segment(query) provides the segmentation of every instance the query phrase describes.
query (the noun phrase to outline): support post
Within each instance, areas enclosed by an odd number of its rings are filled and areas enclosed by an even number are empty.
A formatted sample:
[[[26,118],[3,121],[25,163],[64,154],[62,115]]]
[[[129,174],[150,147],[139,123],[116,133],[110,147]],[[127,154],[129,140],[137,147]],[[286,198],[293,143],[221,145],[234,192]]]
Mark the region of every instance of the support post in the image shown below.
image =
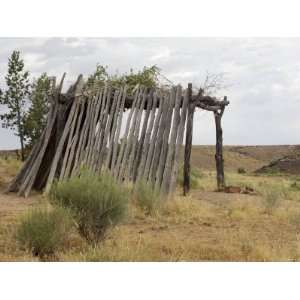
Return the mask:
[[[190,161],[192,144],[193,126],[193,120],[195,108],[195,104],[192,101],[192,85],[190,82],[188,85],[188,99],[189,97],[188,106],[188,114],[187,118],[186,137],[185,145],[184,162],[184,172],[183,193],[185,197],[189,192],[190,188]]]
[[[224,166],[223,151],[223,133],[221,123],[222,116],[225,108],[225,107],[224,105],[220,111],[214,111],[214,115],[216,130],[216,151],[215,155],[216,167],[217,186],[219,191],[223,190],[225,186]],[[224,100],[226,100],[225,97]]]

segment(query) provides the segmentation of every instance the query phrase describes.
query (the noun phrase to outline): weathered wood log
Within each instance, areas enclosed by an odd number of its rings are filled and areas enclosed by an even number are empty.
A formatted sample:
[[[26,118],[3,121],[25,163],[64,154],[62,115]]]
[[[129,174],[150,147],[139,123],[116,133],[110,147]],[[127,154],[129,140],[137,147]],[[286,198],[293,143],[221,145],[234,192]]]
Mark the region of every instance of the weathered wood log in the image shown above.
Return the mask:
[[[97,166],[96,162],[98,158],[97,156],[99,153],[98,149],[100,144],[101,144],[101,136],[103,128],[104,118],[104,116],[107,110],[106,109],[108,104],[107,93],[109,92],[109,88],[108,85],[105,85],[102,96],[101,101],[101,106],[98,120],[96,125],[95,134],[95,140],[92,146],[91,165],[91,170],[96,171]]]
[[[182,91],[181,86],[178,86],[176,90],[176,98],[174,111],[174,115],[173,124],[170,136],[170,140],[168,150],[167,156],[165,164],[165,168],[163,174],[163,178],[161,188],[163,193],[166,194],[169,192],[171,182],[173,166],[175,162],[176,142],[177,137],[178,133],[178,129],[180,124],[180,103]]]
[[[167,120],[168,120],[169,107],[170,99],[170,95],[168,94],[164,94],[165,98],[164,98],[162,115],[161,117],[158,131],[157,136],[155,143],[155,148],[152,161],[151,166],[150,180],[153,185],[155,185],[157,172],[160,156],[162,148],[163,138]]]
[[[163,135],[161,148],[161,152],[157,169],[156,176],[156,187],[158,191],[161,187],[164,171],[168,152],[169,142],[170,129],[172,121],[173,109],[174,109],[176,94],[176,90],[174,86],[171,90],[169,103],[168,106],[168,112],[166,118],[166,123],[165,123]]]
[[[187,115],[187,112],[189,100],[189,89],[186,89],[184,95],[184,101],[181,109],[180,118],[180,122],[178,130],[178,137],[177,135],[175,154],[174,161],[171,173],[171,178],[170,189],[168,190],[174,191],[175,189],[178,171],[178,163],[180,151],[182,147],[184,137],[184,133]]]
[[[116,178],[120,178],[120,174],[122,166],[122,162],[126,146],[127,142],[127,137],[129,133],[130,125],[131,121],[138,98],[139,93],[137,92],[136,92],[134,101],[132,105],[133,105],[132,109],[130,110],[127,121],[124,135],[122,140],[119,154],[114,172],[113,173]]]
[[[146,97],[147,95],[145,90],[141,96],[142,100],[138,111],[137,118],[136,122],[132,139],[132,147],[131,152],[129,158],[128,169],[128,179],[131,180],[133,179],[133,175],[134,171],[133,166],[134,159],[137,160],[137,154],[136,150],[138,142],[139,136],[140,126],[143,110],[146,100]]]
[[[109,133],[109,139],[108,150],[105,162],[105,167],[107,170],[109,169],[111,164],[114,147],[114,142],[117,126],[118,119],[120,108],[120,107],[122,104],[121,102],[123,94],[123,88],[121,88],[118,95],[116,92],[115,94],[117,98],[116,107],[113,113],[111,129]]]
[[[161,121],[164,105],[164,104],[161,100],[160,104],[155,120],[153,128],[152,136],[150,142],[149,150],[148,150],[146,162],[144,172],[143,170],[142,175],[146,181],[151,177],[151,168],[155,150],[155,146],[159,128],[159,125]]]
[[[141,101],[142,101],[142,99],[141,95],[142,91],[140,89],[136,92],[137,94],[137,99],[135,107],[133,108],[134,110],[132,122],[132,124],[129,131],[128,138],[125,145],[124,155],[122,159],[122,162],[120,168],[119,178],[122,182],[123,179],[125,179],[125,174],[127,174],[128,162],[128,160],[132,146],[132,143],[134,131],[138,114]]]
[[[184,195],[188,195],[190,188],[190,161],[192,145],[193,125],[193,120],[195,108],[195,102],[192,102],[192,85],[190,84],[189,83],[188,88],[189,93],[188,96],[189,100],[188,109],[187,123],[186,132],[185,153],[184,158],[184,176],[183,189]]]
[[[223,133],[221,123],[222,116],[225,108],[224,106],[219,112],[214,112],[214,116],[216,129],[216,151],[215,155],[217,178],[217,186],[219,191],[224,189],[225,185],[224,167],[223,150]]]
[[[150,93],[151,98],[148,98],[147,108],[144,117],[143,124],[141,132],[140,139],[137,146],[138,147],[133,169],[132,175],[133,177],[133,181],[135,181],[137,177],[138,173],[138,169],[141,161],[143,150],[143,148],[147,148],[144,143],[145,142],[146,134],[147,127],[150,114],[153,103],[153,90],[151,90]],[[154,109],[153,108],[155,114],[155,107]],[[146,99],[146,94],[145,97]]]
[[[79,101],[76,101],[76,105],[74,114],[71,122],[70,131],[68,135],[68,139],[64,153],[63,157],[63,161],[62,166],[60,172],[59,180],[62,180],[65,176],[64,177],[66,167],[68,160],[70,151],[72,144],[73,138],[73,134],[75,130],[77,120],[78,116],[78,113],[80,105]]]
[[[92,161],[94,146],[96,138],[96,127],[99,119],[99,115],[102,102],[102,96],[103,90],[102,88],[96,96],[95,94],[95,101],[94,110],[92,107],[92,115],[93,113],[91,128],[90,145],[89,143],[88,150],[89,148],[87,155],[87,165],[91,165],[92,163]]]
[[[111,86],[108,86],[106,98],[106,103],[104,112],[103,117],[100,124],[99,125],[99,131],[100,129],[98,141],[95,151],[95,156],[94,167],[96,171],[99,171],[100,165],[102,162],[102,158],[99,153],[103,153],[103,149],[102,148],[107,146],[103,143],[107,125],[107,121],[109,117],[109,112],[111,105],[110,101],[111,97],[110,98],[112,91]]]
[[[115,113],[118,101],[119,101],[119,91],[116,91],[114,95],[114,99],[109,112],[109,115],[106,127],[104,133],[103,138],[102,147],[100,150],[98,168],[100,172],[103,164],[105,155],[107,155],[106,153],[108,137],[109,137],[111,130],[112,122],[114,118]]]
[[[126,97],[127,89],[126,85],[123,90],[122,100],[117,121],[117,129],[114,141],[112,159],[111,164],[111,168],[113,175],[115,170],[116,167],[118,150],[119,144],[119,140],[121,129],[123,117],[125,101]]]
[[[151,108],[151,114],[150,118],[149,125],[146,130],[145,137],[143,145],[141,149],[142,152],[140,160],[140,164],[138,165],[138,169],[137,176],[136,180],[140,180],[144,174],[144,171],[146,167],[146,162],[149,151],[150,145],[150,141],[151,133],[152,131],[155,118],[156,108],[157,103],[157,99],[156,92],[154,92],[153,96],[153,100]]]
[[[72,172],[72,167],[74,167],[74,161],[75,149],[78,148],[77,144],[79,137],[79,132],[82,126],[82,118],[84,111],[84,102],[82,101],[81,100],[79,104],[80,106],[80,111],[77,124],[76,129],[73,140],[71,149],[70,150],[69,158],[67,164],[66,169],[64,174],[64,178],[66,178],[70,177],[70,172]]]
[[[76,107],[77,103],[78,102],[74,101],[70,112],[69,117],[65,125],[65,127],[61,138],[58,145],[52,164],[48,178],[45,190],[46,193],[49,193],[52,184],[54,179],[57,168],[58,163],[62,153],[65,143],[67,137],[69,133],[71,124]],[[77,82],[77,90],[75,91],[80,91],[83,87],[83,79],[82,75],[79,75]],[[76,97],[76,92],[75,94],[75,99],[79,99],[80,98]]]
[[[55,122],[55,117],[57,110],[57,106],[54,106],[49,116],[49,121],[46,127],[47,128],[38,153],[36,158],[32,165],[32,166],[26,177],[24,181],[21,185],[18,192],[18,195],[27,197],[33,185],[39,169],[42,160],[49,141],[51,134],[51,132]]]
[[[70,176],[74,176],[77,172],[78,174],[84,154],[85,141],[87,137],[87,132],[89,124],[89,117],[91,113],[91,103],[88,98],[84,100],[83,106],[84,112],[84,116],[83,118],[84,120],[82,128],[80,132],[79,143],[75,157],[74,165]]]

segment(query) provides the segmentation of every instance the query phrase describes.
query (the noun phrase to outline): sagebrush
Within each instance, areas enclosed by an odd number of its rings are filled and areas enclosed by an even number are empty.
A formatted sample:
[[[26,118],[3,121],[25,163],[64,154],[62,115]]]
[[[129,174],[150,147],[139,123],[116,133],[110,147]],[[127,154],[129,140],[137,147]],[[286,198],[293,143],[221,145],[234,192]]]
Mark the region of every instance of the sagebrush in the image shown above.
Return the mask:
[[[55,184],[51,190],[50,197],[52,203],[70,209],[77,224],[79,232],[88,242],[97,243],[104,237],[105,233],[109,227],[118,223],[123,219],[126,214],[127,210],[129,195],[127,189],[120,184],[108,173],[104,173],[97,175],[88,171],[83,171],[79,177],[72,177],[69,179]]]
[[[26,215],[21,218],[19,226],[18,226],[16,238],[20,245],[29,251],[35,256],[37,256],[42,259],[49,257],[54,256],[57,251],[63,248],[68,238],[72,228],[72,220],[68,212],[61,208],[50,209],[48,208],[40,209],[42,208],[29,211]]]

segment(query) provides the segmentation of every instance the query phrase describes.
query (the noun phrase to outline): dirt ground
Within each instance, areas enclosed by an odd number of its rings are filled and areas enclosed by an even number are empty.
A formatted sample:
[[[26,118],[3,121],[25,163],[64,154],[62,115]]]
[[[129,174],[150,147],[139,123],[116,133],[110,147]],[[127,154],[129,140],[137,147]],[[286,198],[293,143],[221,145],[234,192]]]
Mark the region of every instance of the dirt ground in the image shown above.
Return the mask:
[[[201,177],[197,178],[198,186],[193,189],[188,197],[182,197],[180,187],[173,200],[166,203],[153,215],[148,215],[133,205],[130,207],[129,214],[124,223],[110,230],[107,237],[103,243],[97,247],[89,245],[78,235],[74,233],[64,251],[59,252],[54,260],[61,261],[300,261],[300,191],[292,189],[293,183],[298,182],[299,178],[282,176],[255,176],[250,173],[237,175],[236,168],[239,164],[253,168],[253,157],[244,159],[234,163],[234,155],[232,151],[232,163],[226,173],[226,179],[229,184],[240,186],[250,186],[255,190],[255,194],[235,194],[215,192],[215,173],[208,168],[202,171]],[[12,194],[4,194],[4,188],[20,166],[13,161],[3,161],[0,165],[0,239],[0,261],[38,261],[37,257],[26,251],[16,242],[15,233],[20,217],[31,208],[45,205],[49,205],[46,198],[40,194],[36,193],[25,199]],[[267,161],[254,158],[262,164]],[[245,155],[239,153],[236,158]]]

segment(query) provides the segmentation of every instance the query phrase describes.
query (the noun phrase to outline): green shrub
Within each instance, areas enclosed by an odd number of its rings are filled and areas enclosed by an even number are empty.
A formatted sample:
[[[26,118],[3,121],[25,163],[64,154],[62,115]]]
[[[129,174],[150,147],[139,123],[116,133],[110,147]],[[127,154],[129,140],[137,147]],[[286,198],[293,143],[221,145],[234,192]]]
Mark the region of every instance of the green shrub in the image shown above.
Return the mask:
[[[264,198],[265,212],[268,213],[272,213],[275,208],[277,208],[280,202],[284,196],[283,192],[280,189],[274,188],[270,189],[268,189],[264,191]]]
[[[300,184],[299,183],[295,181],[296,182],[293,182],[290,186],[290,188],[294,191],[300,191]]]
[[[72,220],[68,212],[61,208],[56,208],[52,210],[46,209],[36,209],[29,212],[21,219],[17,232],[17,241],[26,249],[32,252],[33,255],[37,256],[41,259],[48,257],[54,256],[56,251],[62,249],[71,231],[72,224]]]
[[[123,186],[116,182],[114,178],[108,174],[96,175],[88,171],[83,171],[79,177],[73,177],[65,181],[60,182],[54,185],[51,191],[50,196],[51,202],[66,208],[69,208],[77,224],[79,232],[89,243],[97,243],[104,238],[105,233],[109,227],[120,222],[126,213],[128,202],[128,192]]]
[[[241,168],[237,168],[239,169],[237,170],[239,174],[245,174],[246,172],[246,170],[244,168],[240,167]]]
[[[190,187],[191,189],[195,189],[199,188],[199,184],[198,179],[203,178],[203,175],[199,168],[191,168],[190,173]],[[181,186],[183,186],[184,181],[183,172],[183,168],[182,166],[179,170],[177,177],[177,184]]]
[[[160,198],[159,191],[158,191],[150,185],[150,184],[143,180],[141,180],[135,184],[134,194],[134,198],[138,206],[144,210],[147,214],[153,214],[158,210],[160,203]]]

